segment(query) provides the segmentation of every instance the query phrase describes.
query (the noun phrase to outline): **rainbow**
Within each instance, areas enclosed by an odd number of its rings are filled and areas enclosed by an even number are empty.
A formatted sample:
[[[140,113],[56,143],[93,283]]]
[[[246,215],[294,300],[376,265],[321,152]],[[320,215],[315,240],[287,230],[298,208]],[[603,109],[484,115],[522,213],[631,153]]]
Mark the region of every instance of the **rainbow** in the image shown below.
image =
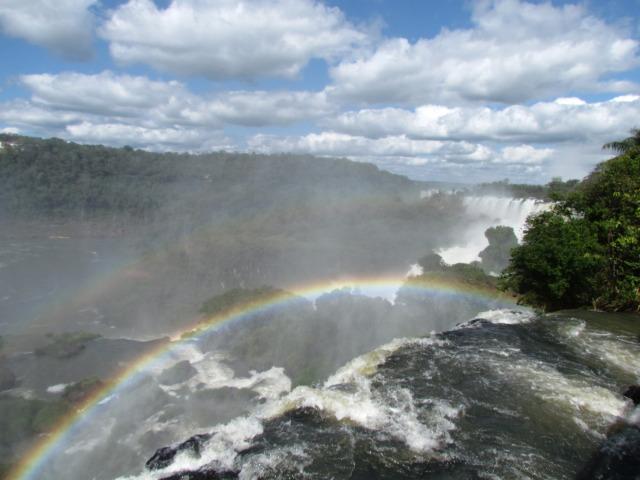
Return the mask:
[[[113,394],[133,383],[140,374],[185,342],[213,333],[224,327],[239,323],[254,315],[267,312],[272,309],[285,306],[290,302],[303,298],[316,298],[324,293],[346,288],[372,295],[404,289],[466,297],[484,302],[491,301],[500,301],[507,304],[514,304],[514,299],[488,288],[482,288],[436,276],[432,277],[409,277],[351,278],[321,282],[285,291],[280,290],[272,294],[261,296],[256,300],[232,308],[208,318],[202,319],[189,327],[172,335],[173,340],[167,340],[139,357],[95,391],[72,411],[58,421],[49,434],[43,435],[19,461],[9,473],[7,478],[11,480],[37,480],[45,464],[59,452],[76,429],[89,419],[92,413]]]
[[[232,221],[227,220],[199,226],[187,235],[179,240],[162,242],[150,248],[142,257],[128,258],[121,259],[102,272],[97,274],[78,289],[70,288],[65,292],[59,293],[53,301],[41,306],[30,320],[22,323],[22,328],[26,327],[35,333],[48,326],[56,323],[56,319],[65,317],[69,311],[83,305],[92,303],[97,299],[122,286],[123,282],[133,279],[138,280],[144,279],[150,276],[146,269],[147,260],[172,251],[176,247],[184,249],[187,244],[214,236],[219,232],[224,232],[251,221],[251,217],[236,218]],[[351,194],[339,201],[333,200],[332,206],[338,210],[356,208],[362,204],[370,205],[385,197],[377,195],[359,195]],[[285,216],[291,214],[291,210],[295,210],[298,206],[294,201],[280,205],[276,211]],[[71,237],[66,234],[56,236],[61,242]]]

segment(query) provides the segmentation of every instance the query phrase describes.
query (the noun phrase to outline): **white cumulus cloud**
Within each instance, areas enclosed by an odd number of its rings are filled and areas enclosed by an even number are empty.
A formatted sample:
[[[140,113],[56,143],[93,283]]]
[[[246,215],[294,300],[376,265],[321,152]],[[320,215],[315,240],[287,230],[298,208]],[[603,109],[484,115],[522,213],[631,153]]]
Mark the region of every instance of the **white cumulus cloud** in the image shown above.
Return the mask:
[[[611,25],[589,14],[584,7],[577,5],[554,6],[550,3],[530,3],[517,0],[497,0],[478,2],[473,12],[471,29],[443,30],[434,38],[421,38],[413,44],[403,37],[384,40],[373,53],[346,60],[333,68],[331,73],[336,87],[334,93],[347,99],[368,103],[401,103],[412,104],[486,101],[511,104],[551,95],[561,95],[568,91],[626,91],[638,87],[631,82],[606,80],[607,75],[631,69],[639,64],[639,43],[617,25]]]
[[[250,149],[261,152],[294,152],[328,156],[344,156],[352,158],[397,157],[403,163],[423,164],[432,161],[468,164],[485,162],[519,164],[538,164],[550,155],[551,149],[538,149],[528,145],[522,145],[505,148],[501,151],[496,151],[486,146],[465,141],[442,141],[410,139],[403,135],[389,136],[375,139],[329,131],[298,136],[279,136],[259,134],[250,138],[248,144]]]
[[[381,156],[415,156],[432,154],[442,149],[444,142],[435,141],[411,140],[401,136],[374,139],[333,132],[322,132],[299,136],[280,137],[260,134],[253,137],[249,140],[249,147],[257,151],[266,152],[284,152],[288,151],[321,155],[348,156],[376,155]]]
[[[640,117],[640,96],[626,95],[606,101],[589,103],[579,98],[562,98],[549,102],[540,102],[530,105],[514,105],[502,108],[466,106],[449,107],[442,105],[423,105],[412,110],[397,108],[364,109],[346,112],[324,122],[335,131],[374,138],[392,135],[405,135],[410,138],[419,139],[544,143],[554,142],[577,141],[601,142],[625,135],[631,126],[635,125]]]
[[[397,173],[408,174],[415,178],[436,179],[455,179],[466,182],[471,180],[478,181],[495,178],[500,175],[528,181],[539,179],[548,162],[552,161],[555,153],[552,148],[538,148],[525,144],[510,146],[494,147],[463,141],[442,141],[410,139],[403,135],[374,138],[370,138],[329,131],[298,136],[279,136],[259,134],[248,139],[248,149],[263,153],[291,152],[324,156],[335,156],[346,157],[353,160],[371,162]]]
[[[91,57],[92,51],[93,30],[94,18],[88,8],[97,3],[97,0],[1,0],[0,5],[0,31],[7,35],[24,39],[33,44],[45,47],[66,58],[77,60],[85,60]]]
[[[42,135],[55,135],[91,143],[102,142],[114,145],[128,144],[157,150],[163,145],[170,149],[201,151],[211,146],[219,149],[220,142],[209,143],[209,139],[220,135],[220,130],[227,124],[253,127],[284,126],[336,113],[337,107],[329,102],[324,92],[295,91],[228,91],[216,94],[200,95],[193,93],[182,83],[175,81],[168,82],[153,80],[143,76],[119,75],[106,71],[98,74],[65,73],[24,75],[20,78],[21,84],[31,92],[30,100],[15,100],[0,104],[0,124]]]
[[[191,92],[181,83],[176,81],[155,81],[143,76],[117,75],[109,71],[96,74],[65,73],[57,74],[37,74],[21,76],[21,82],[31,93],[30,106],[96,116],[124,119],[134,122],[142,122],[146,124],[219,127],[225,124],[252,126],[287,125],[303,120],[321,117],[336,112],[336,106],[330,103],[325,92],[293,91],[227,91],[220,94],[198,95]]]
[[[339,9],[311,0],[172,0],[166,8],[158,7],[152,0],[130,0],[115,9],[101,29],[101,36],[110,43],[110,51],[115,60],[123,64],[144,63],[162,71],[183,75],[198,75],[213,79],[243,78],[250,79],[262,76],[294,77],[312,58],[332,59],[367,41],[367,35],[350,24]]]
[[[116,75],[108,70],[99,74],[91,75],[71,72],[59,74],[42,74],[22,75],[21,83],[31,91],[33,102],[55,108],[105,115],[114,114],[128,115],[140,109],[148,109],[167,102],[173,97],[185,94],[182,85],[177,81],[167,82],[153,81],[145,77],[125,75]]]
[[[84,120],[83,122],[66,126],[67,138],[85,143],[95,143],[121,146],[126,145],[159,151],[174,150],[201,150],[204,143],[221,138],[203,130],[191,129],[186,129],[178,127],[170,128],[150,128],[128,124],[106,123],[92,123]],[[216,142],[206,145],[210,150]],[[223,146],[227,140],[221,140]]]
[[[500,163],[522,165],[536,165],[542,163],[553,155],[554,150],[550,148],[545,148],[537,149],[530,145],[521,144],[523,145],[511,146],[503,148],[499,156],[493,160],[496,163]]]
[[[40,107],[24,100],[14,100],[0,104],[0,122],[2,122],[9,128],[15,128],[20,127],[25,130],[34,130],[40,134],[48,135],[57,129],[82,120],[82,115],[71,112],[62,112]]]

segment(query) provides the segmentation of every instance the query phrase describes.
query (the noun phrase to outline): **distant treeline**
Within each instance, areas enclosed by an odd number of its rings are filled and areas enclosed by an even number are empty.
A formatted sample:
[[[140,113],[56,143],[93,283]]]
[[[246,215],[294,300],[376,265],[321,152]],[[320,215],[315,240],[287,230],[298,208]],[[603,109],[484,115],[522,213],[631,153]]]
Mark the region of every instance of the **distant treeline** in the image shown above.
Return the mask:
[[[547,201],[558,201],[563,199],[574,190],[579,183],[579,180],[575,179],[564,181],[559,177],[554,177],[551,181],[544,185],[534,184],[512,184],[507,179],[499,181],[487,183],[482,183],[473,187],[472,190],[475,194],[497,194],[519,198],[534,198]]]
[[[239,208],[263,208],[288,196],[299,194],[309,196],[333,193],[363,194],[376,192],[380,194],[417,192],[417,184],[404,177],[380,170],[372,164],[299,155],[264,155],[220,152],[198,155],[180,153],[153,153],[129,148],[113,148],[97,145],[82,145],[58,139],[43,139],[5,134],[0,134],[0,204],[11,214],[25,215],[36,214],[84,218],[112,214],[125,214],[138,218],[150,218],[169,205],[173,213],[178,209],[218,210],[223,206],[228,213]]]

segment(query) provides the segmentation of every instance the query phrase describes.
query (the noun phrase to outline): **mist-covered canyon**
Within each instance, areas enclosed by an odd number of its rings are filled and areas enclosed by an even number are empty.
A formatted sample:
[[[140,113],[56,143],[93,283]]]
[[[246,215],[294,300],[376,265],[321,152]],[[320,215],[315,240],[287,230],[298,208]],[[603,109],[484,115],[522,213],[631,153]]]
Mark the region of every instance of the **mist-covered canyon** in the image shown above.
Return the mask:
[[[547,315],[516,305],[516,297],[496,290],[497,278],[513,246],[521,241],[527,216],[550,209],[555,194],[574,185],[558,181],[523,197],[521,187],[500,183],[481,186],[419,182],[347,160],[282,155],[269,156],[220,153],[201,156],[152,153],[6,135],[0,157],[2,220],[0,270],[2,461],[10,478],[172,478],[573,478],[605,440],[609,426],[630,409],[620,392],[638,379],[640,355],[636,316],[577,312]]]
[[[374,0],[0,0],[0,480],[640,480],[640,0],[449,0],[445,2]]]

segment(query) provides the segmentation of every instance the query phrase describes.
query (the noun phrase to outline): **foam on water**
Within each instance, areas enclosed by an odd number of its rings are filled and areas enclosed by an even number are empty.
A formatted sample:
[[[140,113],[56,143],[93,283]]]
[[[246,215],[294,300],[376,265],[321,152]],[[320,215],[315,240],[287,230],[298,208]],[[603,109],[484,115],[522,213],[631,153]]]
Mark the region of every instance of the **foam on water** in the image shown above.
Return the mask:
[[[374,373],[379,365],[383,363],[388,357],[401,348],[410,345],[436,345],[441,346],[447,343],[435,335],[430,336],[422,338],[405,338],[395,339],[388,343],[379,347],[372,351],[355,358],[342,367],[334,374],[328,378],[324,385],[325,389],[337,385],[358,381]]]
[[[455,350],[455,354],[441,352],[442,355],[456,355],[460,366],[480,364],[487,365],[492,374],[545,403],[558,412],[565,412],[581,430],[600,438],[606,428],[625,412],[626,403],[619,393],[605,382],[599,381],[587,367],[579,373],[573,371],[573,366],[563,369],[559,364],[547,362],[521,350],[518,344],[508,346],[499,342],[493,345],[485,341],[472,349]],[[552,332],[557,331],[561,342],[574,343],[578,355],[591,355],[628,371],[637,372],[640,359],[640,348],[634,345],[625,344],[622,338],[587,329],[583,321],[563,321],[556,326],[551,322]],[[529,323],[537,319],[533,312],[525,310],[493,310],[479,314],[475,317],[498,325],[515,325]],[[457,328],[482,328],[482,322],[472,321],[461,325]]]
[[[475,357],[467,361],[480,361],[488,363],[493,371],[501,378],[508,379],[509,383],[523,386],[532,395],[540,400],[547,402],[557,411],[564,411],[573,418],[575,423],[581,427],[586,427],[592,433],[599,436],[598,431],[602,431],[624,412],[626,403],[619,394],[596,384],[591,378],[569,376],[562,373],[557,369],[546,363],[527,356],[519,355],[517,348],[510,351],[503,351],[504,354],[486,355],[489,351],[485,349],[471,355]]]
[[[289,470],[293,469],[295,478],[303,478],[304,467],[310,463],[310,459],[306,451],[310,446],[303,444],[273,450],[251,457],[248,461],[243,464],[242,469],[239,473],[238,480],[253,480],[259,478],[264,478],[265,474],[281,471],[283,464]]]
[[[559,331],[566,339],[579,353],[588,355],[604,362],[635,377],[636,381],[640,381],[640,344],[625,336],[588,328],[585,320],[573,319],[566,319]]]
[[[67,384],[61,383],[63,384],[58,384],[50,386],[46,389],[47,393],[56,394],[63,393],[66,388],[69,384]]]
[[[594,385],[585,380],[567,377],[555,369],[541,363],[530,362],[526,364],[519,362],[511,363],[510,372],[530,384],[531,388],[542,398],[557,404],[568,406],[578,413],[590,413],[603,425],[607,425],[624,410],[625,402],[622,398],[605,388]]]
[[[223,425],[214,428],[212,437],[207,443],[198,461],[199,464],[214,466],[220,470],[232,470],[238,452],[251,446],[253,438],[263,432],[263,424],[258,417],[245,416],[237,418]],[[169,472],[178,472],[192,467],[194,458],[188,453],[184,452],[176,457],[175,461],[170,467]]]
[[[450,441],[449,432],[455,428],[453,421],[461,412],[461,408],[453,406],[444,401],[436,400],[430,402],[428,415],[422,414],[420,419],[411,391],[402,387],[379,392],[373,388],[371,378],[379,365],[400,348],[411,345],[444,345],[443,341],[435,336],[412,339],[397,339],[349,362],[328,379],[320,388],[301,386],[284,395],[264,395],[266,401],[258,406],[250,415],[239,417],[224,425],[217,426],[210,430],[213,436],[205,445],[199,458],[195,458],[187,451],[179,453],[171,465],[160,471],[145,471],[139,476],[127,479],[149,480],[161,478],[169,474],[189,470],[195,470],[204,465],[220,470],[231,470],[234,466],[239,452],[251,446],[252,440],[263,432],[264,422],[280,416],[291,410],[308,407],[313,408],[340,421],[354,424],[389,436],[403,442],[414,451],[421,453],[429,453]],[[273,368],[263,374],[263,378],[278,378],[275,384],[281,383],[281,369]],[[255,461],[242,469],[241,478],[252,478],[250,473],[257,468]],[[270,461],[277,463],[280,459],[279,454],[271,452]],[[297,455],[304,457],[304,451],[299,451]]]
[[[203,465],[207,465],[223,471],[232,469],[239,451],[243,450],[251,446],[252,439],[263,432],[263,424],[257,416],[244,416],[236,418],[225,424],[214,427],[210,432],[212,436],[198,458],[194,458],[190,452],[185,450],[177,454],[169,466],[159,471],[152,471],[146,470],[137,476],[119,477],[123,480],[157,480],[171,474],[196,469]]]
[[[205,388],[214,390],[227,387],[250,390],[258,394],[261,399],[270,399],[277,398],[291,390],[291,380],[284,372],[282,367],[273,367],[263,372],[250,371],[248,377],[236,377],[234,370],[224,363],[224,355],[213,353],[202,354],[195,345],[190,357],[186,356],[179,356],[173,365],[190,358],[190,365],[195,369],[196,373],[188,379],[171,385],[160,385],[161,389],[174,396],[185,390],[192,392]]]
[[[188,452],[181,452],[167,469],[154,472],[145,471],[138,479],[158,479],[173,473],[196,470],[203,466],[221,471],[228,470],[240,471],[240,478],[252,478],[264,471],[277,471],[283,464],[288,468],[304,468],[308,453],[304,445],[281,447],[239,461],[239,452],[251,446],[257,436],[264,432],[264,424],[293,410],[311,408],[342,423],[355,425],[402,442],[411,450],[422,455],[437,455],[452,439],[451,434],[456,428],[456,420],[466,408],[438,398],[423,398],[418,402],[409,389],[387,383],[384,377],[377,375],[380,365],[401,348],[416,346],[432,347],[435,355],[452,355],[443,348],[451,344],[440,336],[434,334],[425,338],[397,339],[349,362],[333,374],[319,387],[300,386],[290,391],[290,382],[282,370],[276,368],[241,379],[222,374],[217,385],[233,385],[256,390],[255,384],[268,385],[268,391],[260,395],[266,400],[250,414],[209,430],[214,436],[204,445],[200,458],[195,458]],[[567,414],[578,428],[596,437],[601,436],[607,425],[624,413],[626,404],[618,395],[584,377],[568,376],[549,364],[525,355],[516,346],[502,349],[488,346],[464,351],[455,350],[461,367],[469,362],[487,364],[495,374],[515,385],[521,385],[534,397]],[[527,310],[490,310],[476,316],[494,324],[512,325],[531,322],[535,315]],[[205,357],[193,365],[204,373],[217,368],[215,359]],[[527,470],[545,460],[531,458],[524,464]],[[579,328],[572,331],[572,337],[579,337],[583,332]],[[518,417],[518,413],[509,411],[510,416]],[[463,327],[478,326],[477,322]]]
[[[178,453],[170,466],[158,471],[145,471],[133,479],[156,480],[179,472],[194,471],[205,466],[220,471],[237,471],[241,479],[282,475],[302,476],[304,469],[316,459],[318,445],[306,438],[284,445],[270,439],[273,432],[293,423],[299,428],[315,428],[314,424],[286,418],[288,413],[313,408],[329,431],[340,421],[339,428],[355,438],[368,431],[377,440],[393,440],[393,445],[401,445],[424,460],[457,458],[466,462],[466,452],[455,451],[470,433],[464,425],[474,421],[473,414],[462,420],[464,414],[479,404],[507,417],[507,422],[553,422],[556,415],[558,424],[581,440],[598,441],[612,422],[628,413],[628,404],[605,378],[598,377],[599,373],[576,365],[570,354],[565,361],[552,350],[549,359],[543,354],[546,348],[555,349],[551,336],[562,343],[575,344],[576,353],[597,356],[611,364],[630,372],[636,372],[640,361],[640,349],[623,337],[591,329],[584,322],[571,319],[561,324],[527,310],[504,309],[484,311],[475,317],[485,322],[466,322],[457,331],[420,338],[397,339],[351,360],[320,385],[291,388],[291,382],[282,368],[275,367],[238,378],[220,354],[202,353],[194,344],[173,357],[169,366],[188,359],[196,373],[189,379],[162,389],[183,399],[199,389],[238,388],[256,393],[260,401],[252,404],[251,411],[219,425],[177,425],[169,410],[156,412],[139,424],[141,429],[172,431],[175,439],[179,431],[187,431],[181,440],[200,432],[213,435],[203,445],[198,458],[187,450]],[[538,478],[536,473],[548,467],[550,472],[563,472],[562,468],[526,437],[511,437],[508,431],[505,437],[511,442],[503,449],[498,447],[489,462],[500,462],[501,471],[511,478]],[[507,401],[499,388],[496,398],[477,395],[454,378],[457,372],[475,372],[474,366],[482,366],[486,382],[504,383],[514,395]],[[532,322],[527,329],[512,326]],[[126,440],[135,443],[137,436]]]
[[[411,345],[444,345],[443,341],[434,336],[418,339],[397,339],[373,351],[354,359],[340,369],[325,382],[322,388],[298,387],[285,397],[277,407],[269,413],[270,418],[296,408],[311,407],[334,417],[339,421],[348,421],[368,429],[385,433],[405,443],[408,447],[417,452],[428,453],[449,440],[448,432],[456,426],[450,421],[459,414],[460,410],[443,402],[434,402],[428,425],[423,424],[418,418],[418,413],[411,392],[403,387],[380,392],[372,388],[372,377],[379,365],[398,349]]]
[[[478,313],[474,319],[463,323],[457,326],[457,328],[469,328],[476,327],[480,324],[476,320],[481,319],[493,324],[500,324],[511,325],[529,323],[535,318],[535,314],[533,311],[526,309],[519,310],[509,309],[496,309]]]
[[[640,426],[640,406],[637,406],[631,410],[625,419],[628,424],[637,425],[635,426]]]

